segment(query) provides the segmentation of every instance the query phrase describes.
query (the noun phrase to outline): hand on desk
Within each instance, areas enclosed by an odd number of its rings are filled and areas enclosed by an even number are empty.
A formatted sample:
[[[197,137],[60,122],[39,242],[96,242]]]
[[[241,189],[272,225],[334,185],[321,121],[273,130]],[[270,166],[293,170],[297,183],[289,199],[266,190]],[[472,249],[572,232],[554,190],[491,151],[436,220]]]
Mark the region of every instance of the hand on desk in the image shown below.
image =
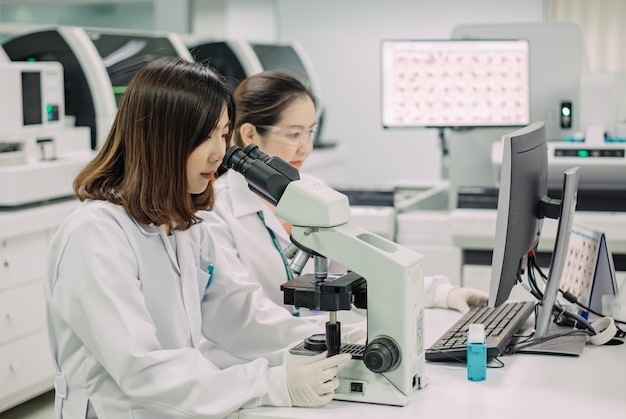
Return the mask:
[[[465,314],[472,307],[486,305],[488,301],[488,294],[480,290],[472,288],[464,288],[460,287],[458,288],[454,288],[448,293],[447,300],[447,304],[449,308],[457,310]]]
[[[338,366],[351,358],[351,354],[341,354],[330,357],[327,357],[327,351],[321,354],[296,360],[287,364],[287,385],[293,406],[318,406],[328,404],[332,399],[335,391],[339,385],[339,381],[337,377]]]

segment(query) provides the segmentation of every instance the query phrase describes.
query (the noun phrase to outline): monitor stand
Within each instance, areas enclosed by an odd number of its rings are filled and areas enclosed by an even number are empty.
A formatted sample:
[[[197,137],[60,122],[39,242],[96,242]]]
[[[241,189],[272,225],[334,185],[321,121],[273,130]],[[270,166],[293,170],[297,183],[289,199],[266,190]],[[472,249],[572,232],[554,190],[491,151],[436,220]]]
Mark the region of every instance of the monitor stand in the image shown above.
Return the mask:
[[[518,353],[525,353],[551,355],[578,356],[582,354],[586,343],[586,336],[582,335],[575,335],[571,336],[562,336],[550,339],[542,343],[539,343],[520,350]],[[545,337],[549,337],[555,335],[565,333],[574,330],[570,327],[561,327],[551,322]]]

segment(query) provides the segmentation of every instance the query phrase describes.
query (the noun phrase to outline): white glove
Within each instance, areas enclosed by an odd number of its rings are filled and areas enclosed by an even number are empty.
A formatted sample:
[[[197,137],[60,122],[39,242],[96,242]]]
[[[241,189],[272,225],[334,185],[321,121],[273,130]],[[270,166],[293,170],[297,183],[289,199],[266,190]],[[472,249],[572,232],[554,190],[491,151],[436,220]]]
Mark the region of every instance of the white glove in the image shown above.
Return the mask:
[[[332,399],[335,391],[339,385],[339,381],[337,377],[338,365],[352,358],[350,354],[341,354],[330,357],[327,357],[327,351],[317,355],[296,360],[287,364],[287,385],[293,406],[318,406],[328,404]]]
[[[488,294],[480,290],[472,288],[468,288],[456,287],[449,291],[447,298],[447,304],[449,308],[457,310],[464,314],[472,307],[483,305],[486,305],[488,301]]]

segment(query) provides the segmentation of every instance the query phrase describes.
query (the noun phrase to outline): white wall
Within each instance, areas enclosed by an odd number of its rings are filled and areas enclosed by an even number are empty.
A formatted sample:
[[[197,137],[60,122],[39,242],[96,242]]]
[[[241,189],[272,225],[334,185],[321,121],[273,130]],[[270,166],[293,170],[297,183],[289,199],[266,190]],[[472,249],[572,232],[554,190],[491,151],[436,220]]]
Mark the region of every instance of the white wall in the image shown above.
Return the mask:
[[[222,38],[226,37],[271,42],[277,40],[278,36],[277,9],[275,0],[192,0],[191,28],[194,35],[200,38]]]
[[[383,130],[380,120],[380,40],[394,38],[412,38],[433,39],[450,38],[453,28],[459,24],[476,23],[539,22],[544,21],[544,0],[412,0],[315,0],[277,0],[279,9],[279,36],[281,41],[298,40],[311,58],[319,76],[326,112],[324,137],[330,141],[338,141],[349,146],[352,156],[347,163],[349,185],[378,185],[405,178],[438,179],[441,172],[437,134],[434,129]]]

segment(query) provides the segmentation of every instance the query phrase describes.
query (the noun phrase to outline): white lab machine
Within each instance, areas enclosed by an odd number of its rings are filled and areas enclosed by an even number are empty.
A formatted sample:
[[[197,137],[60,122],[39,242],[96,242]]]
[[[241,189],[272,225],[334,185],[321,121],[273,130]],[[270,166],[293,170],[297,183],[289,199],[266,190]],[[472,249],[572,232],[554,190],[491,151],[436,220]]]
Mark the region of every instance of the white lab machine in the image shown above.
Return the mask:
[[[0,45],[0,63],[3,63],[10,62],[10,60],[3,48]]]
[[[288,358],[313,355],[328,349],[328,354],[350,353],[353,357],[339,367],[338,374],[340,385],[333,398],[340,400],[402,406],[408,403],[414,391],[425,386],[424,362],[423,325],[424,320],[422,255],[366,230],[351,222],[348,197],[315,180],[301,180],[297,171],[279,158],[267,156],[253,144],[242,151],[236,146],[231,147],[224,158],[224,165],[244,175],[251,189],[276,205],[276,215],[293,224],[290,268],[297,276],[308,259],[313,255],[316,273],[301,275],[282,285],[286,303],[329,312],[325,335],[315,335],[289,350]],[[342,344],[338,310],[351,310],[353,306],[367,310],[367,340],[364,345]],[[327,272],[327,258],[348,268],[348,274],[336,275]]]
[[[606,143],[570,142],[557,142],[553,141],[548,143],[549,181],[549,187],[554,188],[559,187],[558,174],[563,172],[566,168],[576,166],[580,167],[580,190],[624,190],[626,183],[626,143]],[[502,142],[495,142],[492,146],[492,163],[494,174],[498,180],[502,162]]]
[[[93,157],[89,144],[89,130],[85,128],[76,128],[66,125],[64,114],[64,95],[63,68],[59,62],[10,62],[0,64],[0,89],[3,93],[0,103],[0,207],[11,207],[65,197],[73,195],[72,180],[75,173]]]
[[[618,121],[618,78],[614,75],[605,73],[593,74],[584,73],[580,77],[580,108],[577,112],[580,119],[580,131],[572,135],[548,142],[548,152],[549,174],[548,184],[550,188],[558,188],[562,186],[562,173],[570,167],[580,167],[580,179],[579,188],[584,191],[594,190],[613,191],[624,191],[626,182],[626,138],[621,138]],[[502,160],[502,141],[495,141],[492,146],[491,160],[494,171],[494,179],[499,179]],[[617,195],[616,200],[622,200]]]
[[[314,68],[310,59],[300,44],[296,42],[262,42],[239,39],[200,39],[186,36],[185,42],[195,60],[209,64],[227,78],[234,86],[247,77],[268,70],[279,70],[284,71],[299,79],[319,100],[321,96],[320,84]]]
[[[66,105],[66,113],[75,117],[77,126],[88,126],[91,130],[91,148],[97,150],[105,140],[116,113],[119,102],[129,82],[138,70],[147,63],[163,56],[176,56],[192,60],[190,53],[177,34],[108,29],[93,29],[69,26],[54,26],[20,34],[5,42],[3,46],[12,61],[58,61],[63,65],[65,73]]]

